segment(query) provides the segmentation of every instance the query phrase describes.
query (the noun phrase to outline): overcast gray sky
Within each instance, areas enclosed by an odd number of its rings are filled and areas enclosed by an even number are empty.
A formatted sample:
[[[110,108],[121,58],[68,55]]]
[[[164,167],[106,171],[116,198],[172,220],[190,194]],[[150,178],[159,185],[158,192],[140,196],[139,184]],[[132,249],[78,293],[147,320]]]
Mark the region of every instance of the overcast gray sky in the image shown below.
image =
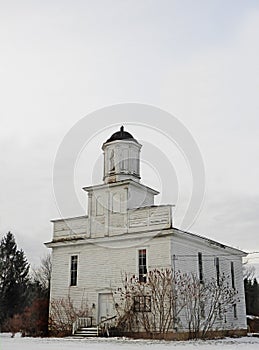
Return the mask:
[[[118,103],[135,102],[156,106],[174,115],[190,132],[200,149],[206,172],[206,192],[201,213],[190,230],[227,244],[250,252],[259,250],[258,228],[259,224],[259,164],[258,159],[259,133],[259,5],[258,1],[224,0],[117,1],[57,0],[47,1],[0,1],[0,41],[1,45],[0,64],[0,114],[1,118],[0,141],[1,168],[0,227],[1,237],[10,229],[32,264],[38,264],[39,258],[47,252],[42,243],[51,240],[52,230],[50,219],[59,217],[52,189],[52,172],[58,147],[69,130],[81,119],[97,109]],[[79,188],[91,184],[93,168],[99,164],[100,170],[99,183],[102,179],[101,158],[101,144],[118,128],[113,126],[95,137],[94,150],[86,149],[78,163],[75,182],[79,197],[85,195]],[[136,120],[141,124],[141,115],[126,119],[121,115],[121,123],[129,124],[127,130],[143,143],[143,149],[151,150],[154,136],[133,125]],[[148,168],[143,167],[142,182],[155,187],[160,187],[158,177],[149,175]],[[168,182],[163,183],[163,191],[167,192],[166,202],[175,202],[175,197]],[[259,263],[258,255],[250,255],[250,262]],[[163,155],[172,151],[160,145]],[[183,177],[179,160],[178,178]]]

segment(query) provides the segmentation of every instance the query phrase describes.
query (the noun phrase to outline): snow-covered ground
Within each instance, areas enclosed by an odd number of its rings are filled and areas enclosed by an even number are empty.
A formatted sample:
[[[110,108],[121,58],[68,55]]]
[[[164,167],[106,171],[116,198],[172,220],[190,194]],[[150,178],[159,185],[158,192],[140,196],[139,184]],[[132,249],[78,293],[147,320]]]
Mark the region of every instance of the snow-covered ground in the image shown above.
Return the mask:
[[[192,350],[196,349],[207,350],[221,349],[232,350],[241,350],[245,349],[254,350],[259,350],[259,338],[251,337],[236,338],[238,339],[229,338],[221,340],[200,341],[188,341],[174,342],[138,340],[133,340],[118,338],[119,339],[112,338],[108,339],[103,338],[79,339],[64,338],[60,339],[54,338],[22,338],[16,335],[16,338],[11,338],[10,334],[0,334],[0,350],[11,350],[15,349],[24,350],[64,350],[68,349],[83,350],[118,350],[122,348],[124,350],[170,350],[168,349],[177,350]]]

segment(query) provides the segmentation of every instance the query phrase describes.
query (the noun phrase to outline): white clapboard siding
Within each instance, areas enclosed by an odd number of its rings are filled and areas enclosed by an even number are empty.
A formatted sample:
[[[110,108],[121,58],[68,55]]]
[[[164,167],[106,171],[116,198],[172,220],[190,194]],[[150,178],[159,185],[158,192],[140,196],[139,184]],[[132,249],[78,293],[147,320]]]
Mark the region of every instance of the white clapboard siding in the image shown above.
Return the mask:
[[[209,280],[213,277],[216,278],[216,273],[215,258],[219,257],[219,265],[220,273],[225,275],[228,279],[230,287],[231,285],[231,261],[234,265],[235,287],[238,292],[238,297],[239,301],[237,304],[237,318],[234,318],[234,314],[233,307],[227,314],[226,320],[219,320],[214,327],[218,327],[226,329],[246,329],[246,316],[242,266],[242,256],[239,254],[234,254],[229,252],[228,247],[218,244],[210,243],[211,241],[192,236],[187,237],[184,232],[181,236],[181,231],[177,231],[172,237],[171,244],[171,250],[172,266],[177,270],[188,273],[190,272],[198,275],[198,252],[202,253],[203,267],[203,277],[205,281]]]
[[[83,298],[87,299],[89,304],[97,303],[98,291],[104,290],[115,289],[121,286],[122,280],[126,273],[130,275],[137,275],[138,271],[137,258],[139,249],[143,248],[147,249],[148,269],[167,267],[171,267],[170,242],[170,236],[158,237],[148,239],[138,247],[137,243],[133,247],[131,242],[129,241],[130,246],[126,246],[125,241],[122,248],[107,248],[97,244],[88,244],[61,246],[53,249],[53,262],[51,292],[51,299],[71,296],[75,304],[79,307]],[[70,288],[70,260],[72,255],[78,255],[78,285]]]
[[[230,278],[232,261],[234,265],[235,277],[235,286],[238,291],[239,301],[237,305],[237,318],[234,318],[234,310],[229,310],[225,319],[216,321],[215,327],[226,329],[246,329],[246,324],[243,281],[242,274],[242,253],[236,250],[202,237],[171,228],[172,222],[171,206],[152,206],[133,210],[129,210],[125,213],[113,213],[114,224],[110,226],[111,232],[104,230],[102,226],[102,216],[97,218],[101,224],[99,234],[86,235],[79,241],[75,239],[77,232],[87,232],[86,228],[89,222],[87,217],[76,218],[64,221],[55,221],[54,226],[54,239],[51,245],[53,249],[53,264],[51,290],[51,300],[58,298],[70,296],[77,307],[82,307],[83,303],[87,302],[88,306],[94,305],[92,312],[94,317],[98,319],[98,299],[99,293],[114,290],[121,286],[124,274],[138,275],[138,249],[147,249],[147,264],[149,270],[171,268],[185,272],[198,274],[198,252],[202,253],[203,261],[203,274],[204,280],[208,280],[212,277],[216,278],[215,258],[219,257],[220,271]],[[77,286],[70,286],[70,263],[72,255],[78,255],[78,281]],[[64,237],[64,233],[59,235],[56,233],[68,231],[67,226],[75,233],[65,240],[58,239]],[[92,221],[92,230],[97,229]],[[107,246],[107,238],[111,244]]]

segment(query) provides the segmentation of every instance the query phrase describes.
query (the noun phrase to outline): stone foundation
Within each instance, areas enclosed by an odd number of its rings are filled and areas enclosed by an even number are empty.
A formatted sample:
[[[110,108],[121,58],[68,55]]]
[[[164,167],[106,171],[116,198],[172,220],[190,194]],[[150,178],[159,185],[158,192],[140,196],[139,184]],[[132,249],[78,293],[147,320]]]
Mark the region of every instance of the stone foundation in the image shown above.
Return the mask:
[[[119,334],[130,338],[139,339],[146,339],[167,340],[188,340],[197,338],[201,338],[201,335],[198,337],[193,334],[191,334],[188,332],[169,332],[165,334],[157,333],[136,332],[124,332],[123,334]],[[206,333],[205,339],[212,339],[228,337],[239,337],[246,336],[247,334],[247,330],[245,329],[241,329],[237,330],[233,330],[211,331]]]

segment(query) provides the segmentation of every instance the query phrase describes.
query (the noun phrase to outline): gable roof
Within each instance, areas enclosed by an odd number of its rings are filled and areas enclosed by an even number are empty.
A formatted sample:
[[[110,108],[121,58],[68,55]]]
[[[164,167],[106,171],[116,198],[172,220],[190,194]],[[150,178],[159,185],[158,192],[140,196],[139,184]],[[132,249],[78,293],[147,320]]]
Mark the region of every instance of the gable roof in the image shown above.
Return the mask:
[[[226,250],[226,254],[236,254],[244,257],[248,255],[248,253],[241,250],[219,242],[211,239],[207,237],[201,235],[186,231],[181,230],[177,228],[173,228],[173,229],[175,233],[180,235],[181,236],[185,236],[197,242],[201,242],[209,246],[213,246],[216,248],[222,249]]]

